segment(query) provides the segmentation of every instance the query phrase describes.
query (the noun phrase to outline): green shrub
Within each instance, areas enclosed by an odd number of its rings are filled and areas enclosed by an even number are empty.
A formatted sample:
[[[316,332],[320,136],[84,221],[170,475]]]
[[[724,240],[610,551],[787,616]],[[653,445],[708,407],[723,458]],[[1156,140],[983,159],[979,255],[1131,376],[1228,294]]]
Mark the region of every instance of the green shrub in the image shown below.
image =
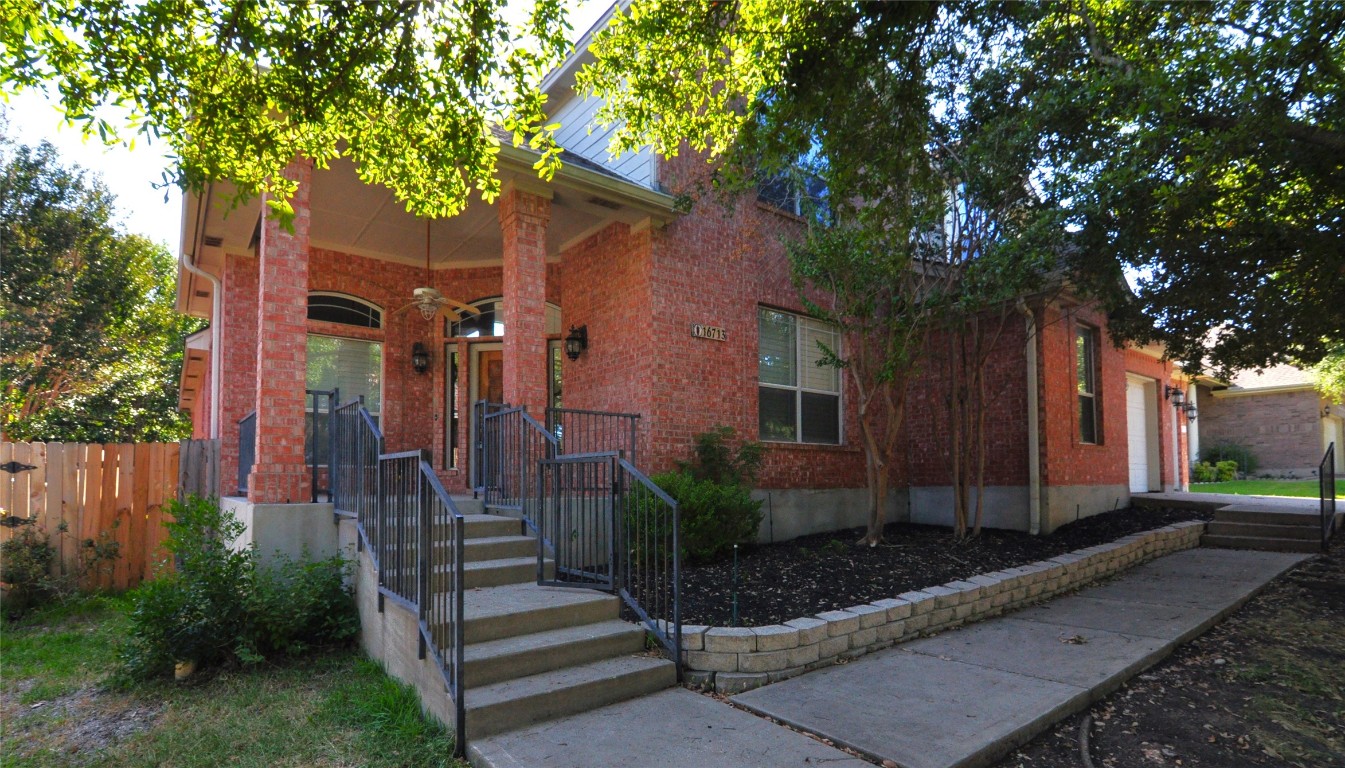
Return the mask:
[[[655,475],[651,480],[678,502],[680,521],[680,546],[683,559],[692,562],[712,560],[730,549],[734,544],[751,541],[755,536],[762,518],[761,508],[762,502],[751,498],[749,489],[743,485],[721,483],[706,479],[699,479],[684,471]]]
[[[254,549],[232,547],[245,527],[213,500],[191,496],[185,503],[171,502],[168,512],[173,516],[164,545],[178,564],[175,572],[165,572],[135,591],[131,620],[131,638],[124,656],[129,673],[140,678],[169,673],[177,661],[193,661],[201,667],[234,662],[255,663],[278,655],[299,653],[309,647],[349,640],[358,630],[358,621],[343,562],[337,557],[321,561],[281,559],[276,566],[261,566]]]
[[[760,442],[746,441],[735,448],[731,445],[735,431],[729,426],[719,426],[708,432],[698,434],[693,439],[693,459],[688,462],[678,462],[679,468],[699,480],[706,480],[725,485],[753,486],[764,456],[764,447]]]
[[[56,551],[45,532],[32,525],[22,527],[12,538],[0,545],[0,578],[8,587],[5,596],[3,610],[9,616],[16,617],[47,601],[54,592],[50,571],[56,556]]]
[[[1192,482],[1201,483],[1215,482],[1218,478],[1218,474],[1216,468],[1208,462],[1198,462],[1192,468]]]
[[[1250,475],[1255,472],[1259,465],[1257,458],[1250,449],[1243,446],[1231,443],[1226,443],[1207,447],[1202,446],[1200,452],[1202,460],[1217,466],[1220,462],[1229,461],[1235,462],[1236,469],[1246,475]]]
[[[1224,461],[1220,461],[1215,464],[1216,475],[1219,482],[1225,482],[1235,480],[1238,472],[1238,465],[1236,461],[1228,460]]]

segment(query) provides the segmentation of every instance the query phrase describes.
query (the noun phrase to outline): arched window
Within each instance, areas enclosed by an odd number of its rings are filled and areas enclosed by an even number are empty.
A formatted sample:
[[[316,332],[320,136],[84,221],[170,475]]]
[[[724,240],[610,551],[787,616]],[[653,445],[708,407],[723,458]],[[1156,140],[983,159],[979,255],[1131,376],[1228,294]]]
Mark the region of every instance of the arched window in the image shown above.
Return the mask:
[[[505,318],[502,297],[496,296],[472,302],[472,306],[481,310],[481,314],[476,316],[467,316],[458,321],[448,322],[447,336],[472,338],[481,337],[503,337],[505,333]],[[561,334],[561,311],[559,307],[548,302],[545,307],[544,334]]]
[[[382,310],[378,307],[366,301],[344,294],[328,292],[311,292],[308,297],[307,319],[375,329],[381,329]]]

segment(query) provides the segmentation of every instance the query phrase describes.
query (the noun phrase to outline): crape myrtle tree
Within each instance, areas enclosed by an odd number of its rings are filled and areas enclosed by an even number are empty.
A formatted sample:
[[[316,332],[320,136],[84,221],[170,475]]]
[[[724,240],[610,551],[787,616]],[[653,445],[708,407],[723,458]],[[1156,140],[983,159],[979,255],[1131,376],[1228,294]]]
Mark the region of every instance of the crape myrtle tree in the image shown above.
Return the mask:
[[[536,170],[548,179],[559,165],[554,123],[547,123],[540,80],[570,48],[562,0],[534,0],[515,25],[504,16],[505,0],[469,0],[457,3],[272,0],[0,0],[0,89],[41,88],[55,91],[67,117],[108,141],[139,135],[166,140],[177,157],[164,180],[194,191],[211,181],[230,180],[244,197],[264,192],[273,211],[288,217],[293,184],[279,173],[299,155],[321,165],[342,154],[353,160],[363,181],[386,185],[418,216],[449,216],[461,210],[474,191],[489,200],[500,192],[495,163],[501,147],[490,127],[497,124],[537,152]],[[129,124],[111,124],[98,108],[115,104],[130,113]]]
[[[0,431],[6,439],[93,442],[173,441],[190,435],[190,421],[177,410],[177,386],[182,363],[184,337],[201,324],[175,312],[176,262],[166,249],[141,237],[121,233],[113,226],[114,200],[101,183],[75,167],[63,166],[50,143],[31,148],[6,142],[0,121],[0,334],[5,339],[0,355]]]
[[[605,99],[598,117],[619,124],[615,146],[629,149],[647,142],[665,156],[690,148],[710,160],[720,189],[748,189],[755,181],[792,172],[821,179],[827,195],[809,217],[807,234],[788,246],[795,281],[811,313],[838,326],[846,336],[842,350],[826,350],[822,362],[846,369],[857,393],[860,437],[866,456],[869,522],[862,544],[881,542],[888,482],[899,457],[899,437],[908,389],[931,361],[928,352],[936,336],[959,348],[950,363],[949,420],[960,426],[952,446],[961,485],[956,517],[958,535],[967,534],[971,493],[984,479],[984,364],[1000,330],[1016,314],[1013,299],[1032,289],[1052,265],[1058,218],[1033,187],[1033,153],[983,117],[969,93],[1014,40],[996,26],[976,27],[977,9],[918,3],[862,4],[790,2],[638,2],[594,42],[595,61],[578,79]],[[979,323],[986,312],[1000,312],[999,325]]]

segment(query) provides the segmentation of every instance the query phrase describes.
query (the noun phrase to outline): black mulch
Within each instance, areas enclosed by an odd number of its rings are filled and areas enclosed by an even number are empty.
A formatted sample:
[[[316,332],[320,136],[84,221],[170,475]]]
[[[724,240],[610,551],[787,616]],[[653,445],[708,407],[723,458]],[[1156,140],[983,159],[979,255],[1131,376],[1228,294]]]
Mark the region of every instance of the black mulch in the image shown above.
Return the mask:
[[[901,523],[885,526],[885,543],[875,548],[855,546],[864,531],[855,529],[808,536],[781,543],[740,547],[738,555],[737,626],[761,626],[896,596],[901,593],[1043,560],[1074,550],[1109,542],[1127,535],[1190,519],[1209,519],[1208,514],[1184,510],[1127,509],[1095,516],[1069,524],[1046,536],[985,529],[978,538],[956,542],[949,528]],[[685,624],[733,626],[733,561],[731,556],[719,562],[683,566],[682,617]]]

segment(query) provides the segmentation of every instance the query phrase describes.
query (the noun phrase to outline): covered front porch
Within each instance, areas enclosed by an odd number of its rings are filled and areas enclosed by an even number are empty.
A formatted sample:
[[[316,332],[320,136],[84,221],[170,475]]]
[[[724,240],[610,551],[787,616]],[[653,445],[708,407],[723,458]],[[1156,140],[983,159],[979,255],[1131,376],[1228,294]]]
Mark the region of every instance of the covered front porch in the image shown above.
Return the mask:
[[[390,450],[428,450],[436,473],[452,493],[473,487],[472,404],[482,400],[525,407],[540,419],[548,407],[640,412],[645,404],[638,388],[611,386],[612,372],[633,354],[648,307],[630,301],[657,232],[673,215],[672,198],[576,159],[549,184],[537,180],[526,151],[502,151],[503,194],[491,203],[478,198],[453,218],[429,220],[409,215],[387,189],[362,183],[352,163],[340,158],[324,169],[297,160],[286,173],[299,183],[292,229],[281,226],[260,199],[228,211],[229,185],[214,186],[185,205],[181,309],[211,319],[206,370],[184,383],[184,402],[193,403],[199,432],[222,439],[221,475],[240,478],[239,489],[251,503],[307,502],[325,484],[318,414],[329,405],[307,392],[339,390],[341,402],[361,397],[384,433]],[[419,288],[448,299],[441,311],[415,304]],[[566,356],[565,337],[575,337]]]

